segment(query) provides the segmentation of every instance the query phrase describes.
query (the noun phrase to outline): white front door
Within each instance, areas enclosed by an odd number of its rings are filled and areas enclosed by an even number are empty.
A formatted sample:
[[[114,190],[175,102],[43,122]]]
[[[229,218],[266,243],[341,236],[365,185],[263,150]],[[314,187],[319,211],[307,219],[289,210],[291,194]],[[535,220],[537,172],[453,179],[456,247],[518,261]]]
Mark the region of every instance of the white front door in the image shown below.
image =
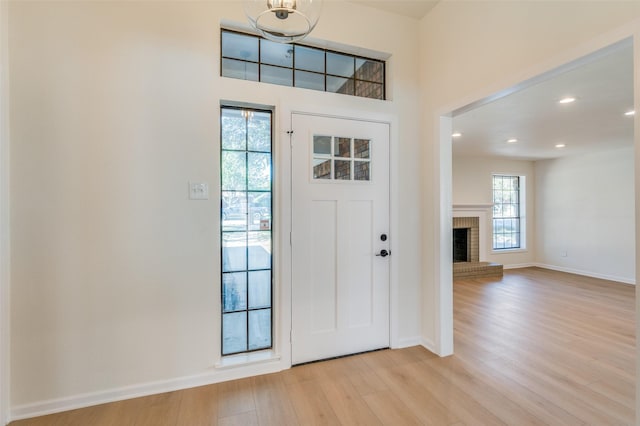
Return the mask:
[[[292,363],[296,364],[375,349],[389,347],[389,280],[390,272],[389,247],[389,124],[293,113],[292,121]]]

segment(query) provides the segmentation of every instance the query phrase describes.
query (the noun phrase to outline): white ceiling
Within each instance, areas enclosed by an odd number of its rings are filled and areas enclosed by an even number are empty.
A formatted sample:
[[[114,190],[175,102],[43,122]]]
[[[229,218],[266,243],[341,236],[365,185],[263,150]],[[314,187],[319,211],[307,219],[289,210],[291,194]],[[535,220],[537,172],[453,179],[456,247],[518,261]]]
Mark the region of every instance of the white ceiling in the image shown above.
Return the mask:
[[[585,152],[633,145],[633,117],[625,116],[625,112],[633,109],[633,49],[630,43],[625,42],[581,60],[580,65],[550,78],[507,96],[454,116],[453,131],[462,133],[461,137],[453,139],[453,154],[472,156],[502,156],[530,160],[546,159],[581,154]],[[576,102],[562,105],[557,101],[566,96],[576,97]],[[509,138],[518,138],[518,143],[506,143]],[[554,147],[559,143],[567,144],[562,150]]]
[[[426,15],[438,2],[438,0],[416,0],[410,1],[396,0],[392,1],[378,0],[368,1],[356,0],[352,0],[352,2],[357,3],[385,11],[417,19],[420,19]]]

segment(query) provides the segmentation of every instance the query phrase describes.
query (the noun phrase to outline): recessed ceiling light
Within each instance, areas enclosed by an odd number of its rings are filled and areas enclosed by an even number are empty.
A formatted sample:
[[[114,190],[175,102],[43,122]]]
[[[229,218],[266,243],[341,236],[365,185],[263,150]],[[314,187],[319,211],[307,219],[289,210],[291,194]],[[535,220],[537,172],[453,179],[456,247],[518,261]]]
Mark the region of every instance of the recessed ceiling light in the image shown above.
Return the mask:
[[[459,132],[456,132],[451,135],[454,138],[458,138],[462,136],[463,135]]]
[[[635,110],[631,110],[629,111],[624,113],[625,116],[634,116],[635,114]]]
[[[514,138],[510,138],[512,139],[508,139],[507,142],[508,143],[514,143],[518,142],[518,139]]]
[[[557,144],[556,143],[555,148],[565,148],[566,146],[565,144],[561,143]]]
[[[570,103],[575,102],[576,98],[572,97],[566,97],[559,100],[560,105],[561,104],[566,104]]]

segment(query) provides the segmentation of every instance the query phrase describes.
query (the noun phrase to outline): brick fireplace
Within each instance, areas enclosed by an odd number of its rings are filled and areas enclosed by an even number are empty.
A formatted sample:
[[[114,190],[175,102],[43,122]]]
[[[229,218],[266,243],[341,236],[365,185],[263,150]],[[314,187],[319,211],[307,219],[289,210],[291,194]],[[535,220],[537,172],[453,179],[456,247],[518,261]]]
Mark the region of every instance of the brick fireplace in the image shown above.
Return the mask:
[[[469,279],[489,277],[501,277],[503,273],[503,265],[479,260],[487,258],[487,251],[490,246],[490,237],[489,233],[492,204],[479,205],[454,205],[452,221],[453,245],[453,279]]]
[[[454,253],[467,251],[466,259],[462,260],[460,257],[457,261],[454,255],[454,261],[479,262],[479,217],[453,217],[453,230],[466,230],[466,238],[459,238],[461,239],[454,238]],[[460,247],[463,243],[465,247]],[[457,243],[460,246],[456,246]]]

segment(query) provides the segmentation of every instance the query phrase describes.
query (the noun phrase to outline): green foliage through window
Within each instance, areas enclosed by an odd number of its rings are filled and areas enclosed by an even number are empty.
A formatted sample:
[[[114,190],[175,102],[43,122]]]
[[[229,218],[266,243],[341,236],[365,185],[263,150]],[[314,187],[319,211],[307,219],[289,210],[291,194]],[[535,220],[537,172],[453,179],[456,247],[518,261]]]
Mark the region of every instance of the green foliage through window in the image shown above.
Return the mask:
[[[227,355],[265,349],[272,347],[272,154],[272,112],[254,109],[243,109],[231,107],[221,107],[221,202],[222,338],[222,354]]]

